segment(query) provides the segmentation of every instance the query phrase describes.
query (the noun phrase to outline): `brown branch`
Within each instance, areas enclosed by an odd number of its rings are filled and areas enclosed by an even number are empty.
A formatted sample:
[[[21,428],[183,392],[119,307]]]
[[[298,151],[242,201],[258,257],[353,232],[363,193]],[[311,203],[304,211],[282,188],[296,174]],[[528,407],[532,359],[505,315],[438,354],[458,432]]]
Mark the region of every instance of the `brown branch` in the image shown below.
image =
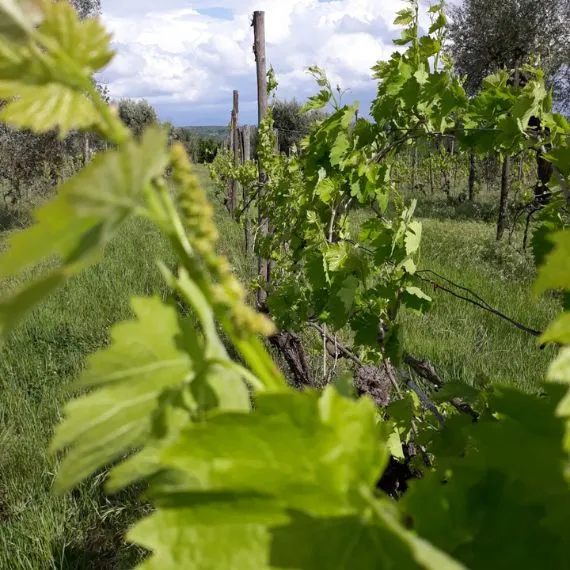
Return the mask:
[[[409,354],[404,354],[404,363],[408,365],[417,375],[431,383],[434,387],[436,391],[443,385],[443,382],[433,366],[429,361],[422,361],[415,358]],[[479,415],[470,405],[466,403],[460,398],[455,397],[450,399],[450,403],[461,413],[468,415],[472,418],[474,422],[478,421]]]
[[[488,312],[495,315],[508,322],[520,330],[536,337],[542,336],[542,332],[526,326],[494,308],[468,288],[458,285],[445,278],[438,276],[439,278],[443,279],[451,285],[472,295],[474,299],[460,294],[446,287],[438,282],[428,278],[422,277],[420,273],[435,273],[430,270],[423,270],[416,273],[419,279],[459,299],[463,300]]]
[[[320,333],[323,337],[327,339],[330,345],[335,345],[337,350],[333,354],[331,346],[327,345],[327,350],[331,356],[336,355],[338,358],[339,353],[344,357],[353,361],[357,366],[362,367],[366,366],[363,361],[358,358],[355,354],[336,339],[331,338],[321,326],[314,322],[309,322],[309,325]],[[435,405],[430,401],[428,397],[421,389],[405,372],[399,371],[399,373],[405,380],[408,387],[416,393],[425,407],[431,411],[443,426],[444,419]],[[395,376],[393,366],[387,359],[383,364],[384,369],[391,383],[400,399],[404,397]]]

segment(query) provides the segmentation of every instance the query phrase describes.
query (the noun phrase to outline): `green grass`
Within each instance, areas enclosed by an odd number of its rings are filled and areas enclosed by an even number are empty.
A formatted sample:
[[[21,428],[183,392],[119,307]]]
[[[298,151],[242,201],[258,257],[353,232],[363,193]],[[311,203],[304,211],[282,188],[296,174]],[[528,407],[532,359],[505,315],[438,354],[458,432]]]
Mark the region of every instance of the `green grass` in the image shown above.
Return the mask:
[[[98,481],[92,481],[70,496],[55,499],[50,490],[57,463],[45,453],[69,384],[80,373],[87,355],[105,345],[112,324],[129,316],[128,298],[132,294],[145,295],[163,292],[160,276],[153,262],[156,257],[171,257],[168,243],[146,223],[133,222],[125,227],[109,248],[104,262],[76,277],[39,307],[10,337],[3,349],[0,364],[1,415],[0,498],[0,569],[87,568],[119,568],[131,563],[136,552],[122,548],[120,531],[128,521],[141,513],[130,496],[110,501],[104,498]]]
[[[445,292],[423,284],[423,288],[434,300],[433,310],[423,316],[407,315],[403,318],[406,349],[416,357],[426,358],[432,362],[446,381],[456,380],[472,384],[480,380],[516,385],[526,390],[533,390],[544,380],[546,369],[553,356],[553,349],[540,350],[534,337],[499,318]],[[497,244],[494,239],[495,229],[492,224],[450,220],[445,221],[424,219],[424,235],[420,268],[430,269],[475,292],[494,308],[532,329],[543,330],[561,308],[552,296],[537,298],[531,293],[535,270],[529,257],[506,243]]]
[[[130,222],[109,247],[105,260],[68,283],[28,317],[9,339],[0,354],[0,570],[120,570],[131,567],[142,554],[122,541],[125,528],[147,510],[134,489],[110,500],[101,490],[101,477],[95,477],[66,497],[55,497],[50,491],[58,463],[45,454],[69,386],[82,370],[87,355],[107,344],[110,326],[129,317],[128,298],[132,295],[165,294],[154,260],[173,258],[167,241],[145,222]],[[439,292],[432,292],[435,302],[433,312],[424,316],[405,315],[405,347],[417,357],[429,358],[446,380],[460,380],[472,383],[483,376],[497,382],[509,382],[532,390],[543,377],[552,351],[539,351],[533,338],[481,310]],[[533,328],[543,328],[558,309],[554,299],[534,299],[531,294],[533,271],[528,259],[507,246],[496,247],[492,223],[444,220],[445,214],[425,220],[425,235],[421,265],[475,290],[495,307]],[[255,262],[244,257],[242,232],[219,207],[216,217],[221,236],[220,250],[227,254],[242,280],[253,275]],[[206,169],[198,170],[202,181],[209,187]],[[429,215],[427,206],[422,215]]]
[[[74,278],[33,312],[9,338],[0,353],[0,570],[40,570],[55,569],[76,570],[130,568],[141,553],[123,543],[122,535],[128,523],[140,517],[145,508],[137,502],[135,492],[129,492],[110,500],[102,493],[100,480],[95,478],[69,496],[57,498],[52,495],[51,487],[58,463],[45,454],[62,406],[67,398],[66,387],[78,376],[84,365],[86,356],[106,345],[111,325],[130,316],[128,300],[131,295],[163,295],[165,290],[154,259],[173,260],[169,244],[150,224],[134,220],[126,226],[108,248],[104,262]],[[243,257],[241,232],[222,211],[216,215],[222,239],[220,249],[232,259],[236,271],[243,277],[250,275],[252,266]],[[199,166],[199,174],[203,184],[208,184],[207,171]]]

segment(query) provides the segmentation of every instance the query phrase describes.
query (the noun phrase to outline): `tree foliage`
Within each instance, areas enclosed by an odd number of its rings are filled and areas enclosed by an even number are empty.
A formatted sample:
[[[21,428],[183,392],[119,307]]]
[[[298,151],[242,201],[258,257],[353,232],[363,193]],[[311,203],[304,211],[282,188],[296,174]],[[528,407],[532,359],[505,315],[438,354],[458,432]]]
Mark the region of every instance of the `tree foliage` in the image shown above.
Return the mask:
[[[566,105],[570,104],[569,88],[570,70],[570,0],[505,0],[498,2],[491,0],[463,0],[459,5],[450,4],[449,49],[454,59],[454,64],[458,72],[466,76],[466,87],[469,93],[474,93],[479,87],[484,78],[502,68],[511,69],[518,68],[538,57],[538,64],[544,71],[551,84],[555,85],[557,98]]]
[[[278,143],[280,152],[289,153],[293,147],[299,148],[300,142],[303,138],[308,135],[314,125],[325,117],[324,113],[316,111],[305,113],[302,112],[302,105],[294,99],[289,101],[277,99],[272,105],[272,109],[274,125],[278,132]]]
[[[94,17],[100,15],[101,11],[101,0],[70,0],[73,6],[81,18]]]
[[[158,117],[156,111],[148,101],[144,100],[123,99],[118,102],[118,111],[121,121],[132,131],[135,136],[140,136],[146,127],[158,123]]]

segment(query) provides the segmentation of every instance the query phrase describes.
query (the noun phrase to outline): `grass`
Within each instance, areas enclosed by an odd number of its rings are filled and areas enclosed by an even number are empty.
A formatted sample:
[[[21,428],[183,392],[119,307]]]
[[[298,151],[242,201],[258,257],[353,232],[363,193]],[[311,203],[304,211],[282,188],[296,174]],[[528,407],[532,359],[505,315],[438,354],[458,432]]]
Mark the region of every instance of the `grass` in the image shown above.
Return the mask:
[[[433,310],[423,316],[407,315],[403,318],[406,349],[416,357],[426,358],[434,364],[446,381],[457,380],[472,384],[481,380],[514,385],[526,390],[533,391],[544,378],[547,367],[553,356],[553,348],[540,350],[536,338],[494,315],[454,297],[443,291],[424,284],[424,289],[434,300]],[[424,219],[424,234],[420,269],[430,269],[475,292],[497,310],[532,329],[543,330],[561,308],[552,296],[537,298],[532,294],[534,268],[530,259],[506,243],[498,245],[494,239],[495,229],[492,224],[451,220],[447,221]]]
[[[0,353],[0,549],[0,570],[120,570],[131,567],[142,556],[140,551],[123,543],[122,536],[127,526],[147,511],[134,489],[110,499],[102,494],[100,477],[95,477],[65,497],[55,497],[50,491],[58,463],[45,453],[70,383],[81,372],[87,355],[107,344],[110,326],[129,317],[128,298],[132,295],[165,294],[164,288],[153,259],[173,259],[168,243],[148,224],[136,221],[128,224],[110,246],[104,262],[76,277],[33,312],[10,337]],[[432,292],[435,302],[433,312],[424,316],[405,315],[406,347],[413,355],[430,359],[446,380],[462,380],[473,384],[480,378],[516,384],[530,390],[535,388],[552,356],[549,350],[539,351],[533,338],[481,310],[439,292]],[[493,240],[494,230],[490,223],[448,219],[436,204],[426,204],[420,213],[425,217],[425,237],[421,264],[471,288],[503,312],[535,328],[543,328],[558,309],[553,298],[535,299],[530,292],[534,270],[526,257],[507,246],[497,247]],[[216,215],[221,237],[220,249],[229,256],[239,276],[246,280],[252,273],[254,264],[243,256],[241,231],[220,208]],[[198,170],[203,183],[210,186],[205,168]]]
[[[131,295],[164,295],[165,290],[154,259],[173,259],[168,242],[148,223],[133,221],[125,227],[108,248],[104,262],[74,278],[33,312],[9,338],[0,353],[0,525],[0,570],[94,570],[131,568],[141,553],[123,544],[122,535],[129,522],[139,518],[144,510],[133,491],[110,500],[103,495],[99,479],[95,478],[70,495],[57,498],[52,495],[51,487],[58,464],[46,452],[63,403],[67,400],[66,387],[80,374],[87,355],[106,345],[111,325],[130,316],[128,300]],[[221,249],[231,258],[238,273],[245,277],[250,273],[250,266],[241,253],[241,232],[221,211],[216,216],[222,236]],[[207,172],[203,168],[198,171],[202,182],[208,184]]]

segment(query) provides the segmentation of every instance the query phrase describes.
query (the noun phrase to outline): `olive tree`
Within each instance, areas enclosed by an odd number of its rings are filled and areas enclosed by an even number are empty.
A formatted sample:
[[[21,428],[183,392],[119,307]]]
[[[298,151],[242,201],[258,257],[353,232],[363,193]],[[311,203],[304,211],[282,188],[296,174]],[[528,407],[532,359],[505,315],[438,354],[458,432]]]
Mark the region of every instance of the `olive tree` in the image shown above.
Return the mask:
[[[476,93],[485,77],[500,69],[512,70],[515,84],[525,77],[519,72],[524,64],[532,63],[542,68],[554,93],[555,99],[561,108],[570,108],[570,0],[464,0],[461,4],[449,6],[450,21],[447,50],[452,56],[456,71],[465,77],[465,86],[469,94]],[[508,199],[510,184],[510,157],[504,157],[502,169],[499,213],[497,223],[497,240],[501,239],[505,230]],[[547,187],[548,173],[542,173],[544,162],[542,155],[537,153],[538,172],[542,175],[535,188],[536,200],[542,203],[548,200],[549,192]]]
[[[158,117],[154,108],[145,100],[122,99],[118,103],[118,113],[122,121],[136,136],[140,136],[146,126],[158,123]]]

